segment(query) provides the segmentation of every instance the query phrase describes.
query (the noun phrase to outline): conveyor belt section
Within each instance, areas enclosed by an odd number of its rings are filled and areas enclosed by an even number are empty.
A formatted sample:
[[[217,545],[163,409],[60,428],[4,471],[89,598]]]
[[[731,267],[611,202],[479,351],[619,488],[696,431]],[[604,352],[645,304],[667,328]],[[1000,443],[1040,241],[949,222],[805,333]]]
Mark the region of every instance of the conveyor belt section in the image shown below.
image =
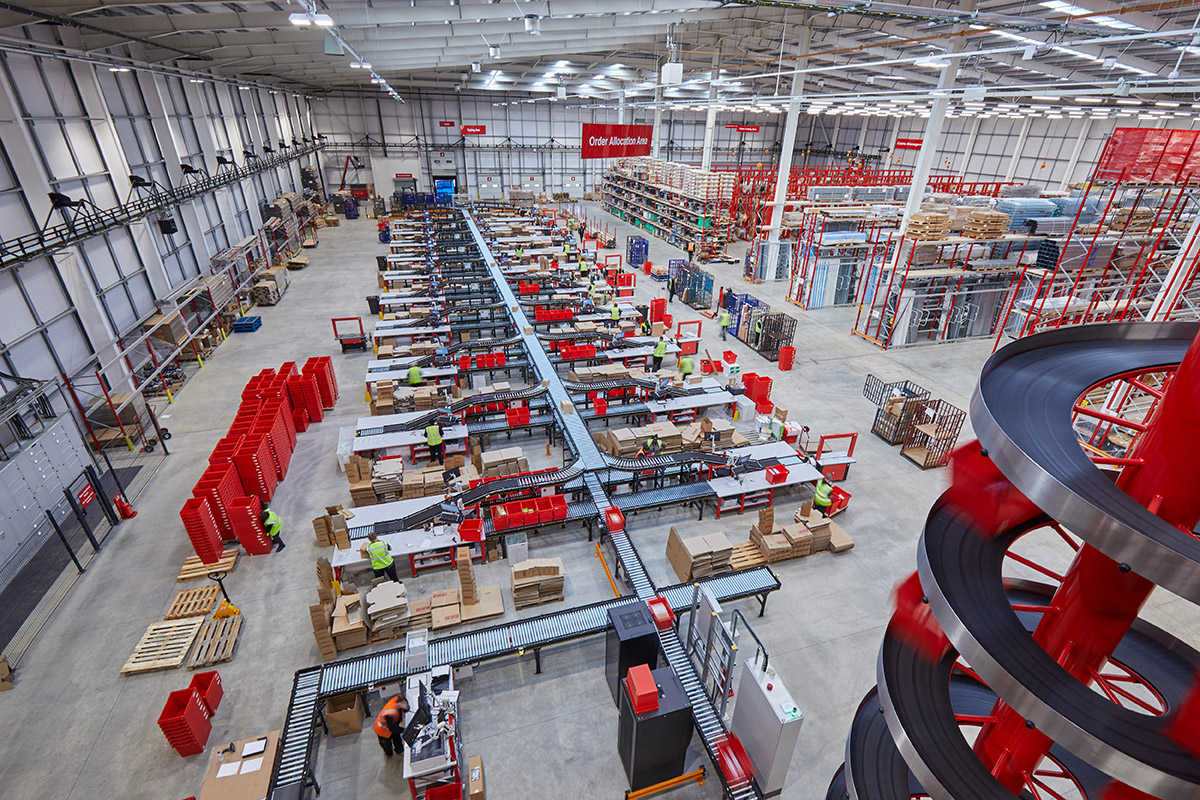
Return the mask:
[[[630,494],[613,495],[612,502],[627,515],[639,511],[706,501],[716,496],[706,482],[695,482],[656,489],[652,489]]]
[[[717,743],[729,733],[709,698],[675,630],[659,631],[660,643],[667,662],[680,680],[692,706],[694,723],[713,765],[720,764],[717,748]],[[716,772],[725,786],[724,798],[728,800],[745,800],[758,799],[763,796],[753,781],[735,788],[728,785],[722,772],[718,768]]]
[[[523,339],[520,335],[510,336],[511,337],[474,340],[470,340],[450,345],[447,349],[449,353],[455,353],[464,350],[493,349],[507,347],[515,345],[522,344]]]
[[[675,453],[666,454],[643,458],[630,458],[608,455],[604,456],[606,464],[611,468],[623,471],[630,472],[658,469],[684,464],[708,464],[716,466],[725,466],[728,462],[728,458],[723,454],[710,453],[699,451],[684,451]],[[748,462],[747,472],[765,468],[758,466],[758,462]]]
[[[540,397],[547,393],[547,389],[541,385],[524,389],[476,395],[455,401],[448,407],[452,413],[461,413],[477,406],[495,403],[506,403]],[[504,367],[497,367],[494,369],[501,369]]]
[[[498,419],[474,423],[468,423],[468,433],[472,436],[502,433],[506,431],[531,430],[542,428],[548,428],[556,424],[556,419],[552,413],[532,415],[527,423],[513,424],[506,419]]]
[[[710,590],[723,602],[772,593],[782,587],[779,580],[769,567],[761,566],[753,568],[735,571],[703,579],[699,582]],[[688,610],[693,602],[694,586],[692,582],[673,585],[660,589],[658,594],[669,602],[673,610],[678,612]]]
[[[499,533],[530,531],[545,527],[550,527],[575,523],[586,522],[596,517],[597,511],[595,504],[589,501],[568,504],[567,516],[563,519],[512,527]],[[498,534],[490,517],[484,520],[483,530],[484,536],[493,536]]]
[[[555,485],[563,485],[575,480],[583,475],[583,471],[576,463],[560,469],[545,471],[517,477],[503,478],[487,481],[463,492],[460,496],[465,505],[473,505],[488,497],[499,493],[532,489]]]
[[[308,771],[310,767],[310,752],[315,731],[317,709],[324,667],[312,667],[295,672],[290,701],[280,739],[270,794],[271,800],[298,800],[303,794]]]
[[[560,341],[588,339],[602,339],[612,342],[621,337],[604,330],[596,331],[581,331],[547,332],[537,333],[536,338],[542,341]]]
[[[581,382],[567,380],[561,381],[568,392],[579,394],[587,394],[598,391],[607,391],[632,388],[651,391],[657,387],[657,381],[650,379],[640,379],[624,378],[609,381]],[[666,390],[667,395],[678,397],[704,394],[709,392],[709,388],[685,386],[681,387],[673,386],[668,386]]]
[[[607,419],[622,419],[647,415],[651,413],[650,407],[645,402],[636,402],[634,403],[615,403],[608,406],[605,414],[598,414],[594,408],[578,409],[579,416],[586,422]]]

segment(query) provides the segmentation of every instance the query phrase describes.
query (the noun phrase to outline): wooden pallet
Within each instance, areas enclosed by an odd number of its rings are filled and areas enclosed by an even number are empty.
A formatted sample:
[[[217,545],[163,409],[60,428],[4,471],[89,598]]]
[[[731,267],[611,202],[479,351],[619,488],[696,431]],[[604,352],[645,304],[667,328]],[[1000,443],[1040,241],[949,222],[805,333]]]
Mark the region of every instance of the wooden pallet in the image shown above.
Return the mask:
[[[212,608],[218,597],[219,588],[216,584],[203,587],[180,590],[164,617],[165,621],[195,616],[206,616]]]
[[[237,641],[243,619],[242,614],[211,620],[205,623],[197,639],[188,662],[188,669],[211,666],[218,663],[231,660]]]
[[[198,632],[204,623],[201,619],[189,618],[184,620],[161,622],[157,622],[150,625],[120,672],[125,675],[179,667],[185,659]]]
[[[730,561],[731,569],[736,570],[747,569],[767,564],[765,558],[753,542],[748,541],[736,545],[732,548]]]
[[[240,553],[239,549],[235,547],[224,550],[221,558],[218,562],[211,564],[205,564],[196,556],[187,557],[177,577],[177,582],[181,582],[205,577],[212,572],[231,572],[234,568]]]

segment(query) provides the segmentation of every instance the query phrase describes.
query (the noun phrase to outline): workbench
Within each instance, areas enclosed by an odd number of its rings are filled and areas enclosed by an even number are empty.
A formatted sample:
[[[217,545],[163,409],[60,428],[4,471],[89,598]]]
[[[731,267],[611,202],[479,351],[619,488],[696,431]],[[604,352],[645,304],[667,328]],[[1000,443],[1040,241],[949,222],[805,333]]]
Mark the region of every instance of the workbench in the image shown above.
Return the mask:
[[[436,524],[429,529],[419,529],[379,535],[378,540],[386,543],[394,559],[408,558],[411,576],[416,577],[421,570],[444,566],[457,567],[453,548],[464,544],[470,546],[472,559],[486,563],[486,549],[478,542],[462,542],[457,533],[457,525]],[[354,571],[367,568],[371,559],[362,557],[360,552],[361,540],[348,549],[335,549],[329,563],[336,569],[349,568]],[[398,501],[402,503],[420,503],[430,500],[440,503],[440,498],[420,498],[410,501]],[[396,515],[392,519],[402,518],[413,511]],[[358,522],[359,515],[356,510],[354,522]],[[419,511],[424,505],[413,509]],[[364,510],[376,507],[368,506]]]
[[[799,454],[788,444],[781,442],[772,442],[724,451],[735,457],[749,456],[756,460],[776,459],[788,469],[788,475],[779,483],[774,484],[768,483],[765,469],[744,474],[737,478],[725,477],[710,478],[707,482],[716,497],[716,518],[720,517],[721,513],[735,510],[741,514],[746,508],[772,504],[774,489],[806,483],[814,483],[822,478],[822,474],[811,464],[803,462]]]
[[[427,453],[424,427],[369,435],[356,435],[359,430],[376,428],[397,424],[402,424],[416,417],[427,415],[429,411],[421,411],[361,418],[356,422],[356,434],[353,447],[354,453],[373,453],[385,458],[403,455],[403,448],[408,448],[409,459],[415,462],[419,453]],[[460,452],[466,453],[467,425],[457,424],[442,429],[444,455],[450,455]]]
[[[408,383],[408,370],[416,356],[396,359],[369,361],[365,379],[368,392],[372,385],[381,381],[392,380],[400,384],[397,388],[418,388],[424,386],[457,385],[459,369],[455,364],[442,367],[428,366],[421,366],[422,383],[414,387]]]
[[[653,421],[657,416],[665,415],[673,422],[678,420],[682,416],[690,415],[689,419],[680,421],[690,421],[699,416],[699,410],[724,405],[728,405],[736,402],[734,396],[727,391],[721,390],[691,395],[677,396],[670,396],[662,400],[647,400],[646,404]],[[614,409],[620,409],[619,405]]]
[[[426,340],[434,340],[443,342],[448,344],[451,327],[447,325],[432,327],[415,327],[407,328],[391,323],[399,323],[404,321],[397,320],[386,323],[377,323],[372,333],[377,345],[383,339],[408,339],[410,344]]]

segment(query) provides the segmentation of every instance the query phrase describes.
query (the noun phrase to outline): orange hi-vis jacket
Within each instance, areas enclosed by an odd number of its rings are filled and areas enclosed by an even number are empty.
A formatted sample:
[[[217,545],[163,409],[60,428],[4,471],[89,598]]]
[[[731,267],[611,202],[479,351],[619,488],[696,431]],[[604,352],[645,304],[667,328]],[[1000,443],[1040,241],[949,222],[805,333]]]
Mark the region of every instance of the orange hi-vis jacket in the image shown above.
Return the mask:
[[[398,724],[402,717],[401,703],[405,698],[401,695],[397,695],[389,700],[377,716],[374,722],[374,729],[378,736],[390,738],[392,734],[391,724]]]

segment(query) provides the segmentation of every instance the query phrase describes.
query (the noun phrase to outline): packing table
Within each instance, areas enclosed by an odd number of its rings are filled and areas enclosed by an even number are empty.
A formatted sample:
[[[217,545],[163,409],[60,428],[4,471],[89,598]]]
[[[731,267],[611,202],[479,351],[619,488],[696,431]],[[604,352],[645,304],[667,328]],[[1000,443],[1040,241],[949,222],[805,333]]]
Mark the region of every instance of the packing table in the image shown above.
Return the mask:
[[[760,470],[744,474],[738,478],[726,477],[711,478],[707,483],[716,496],[716,515],[718,519],[723,512],[735,510],[741,514],[746,508],[761,505],[770,505],[773,501],[773,493],[776,488],[816,482],[823,476],[815,467],[802,461],[798,453],[788,444],[781,442],[771,442],[725,451],[734,457],[749,456],[757,460],[775,459],[788,470],[787,476],[779,483],[768,483],[766,470]]]
[[[428,410],[360,418],[357,422],[353,450],[357,454],[369,453],[384,458],[403,455],[403,448],[408,448],[408,455],[414,462],[419,452],[427,453],[424,427],[413,430],[397,430],[361,435],[360,431],[367,431],[405,423],[417,417],[427,415]],[[458,424],[442,429],[444,452],[447,456],[459,452],[466,452],[467,425]],[[462,445],[451,450],[451,443]]]

